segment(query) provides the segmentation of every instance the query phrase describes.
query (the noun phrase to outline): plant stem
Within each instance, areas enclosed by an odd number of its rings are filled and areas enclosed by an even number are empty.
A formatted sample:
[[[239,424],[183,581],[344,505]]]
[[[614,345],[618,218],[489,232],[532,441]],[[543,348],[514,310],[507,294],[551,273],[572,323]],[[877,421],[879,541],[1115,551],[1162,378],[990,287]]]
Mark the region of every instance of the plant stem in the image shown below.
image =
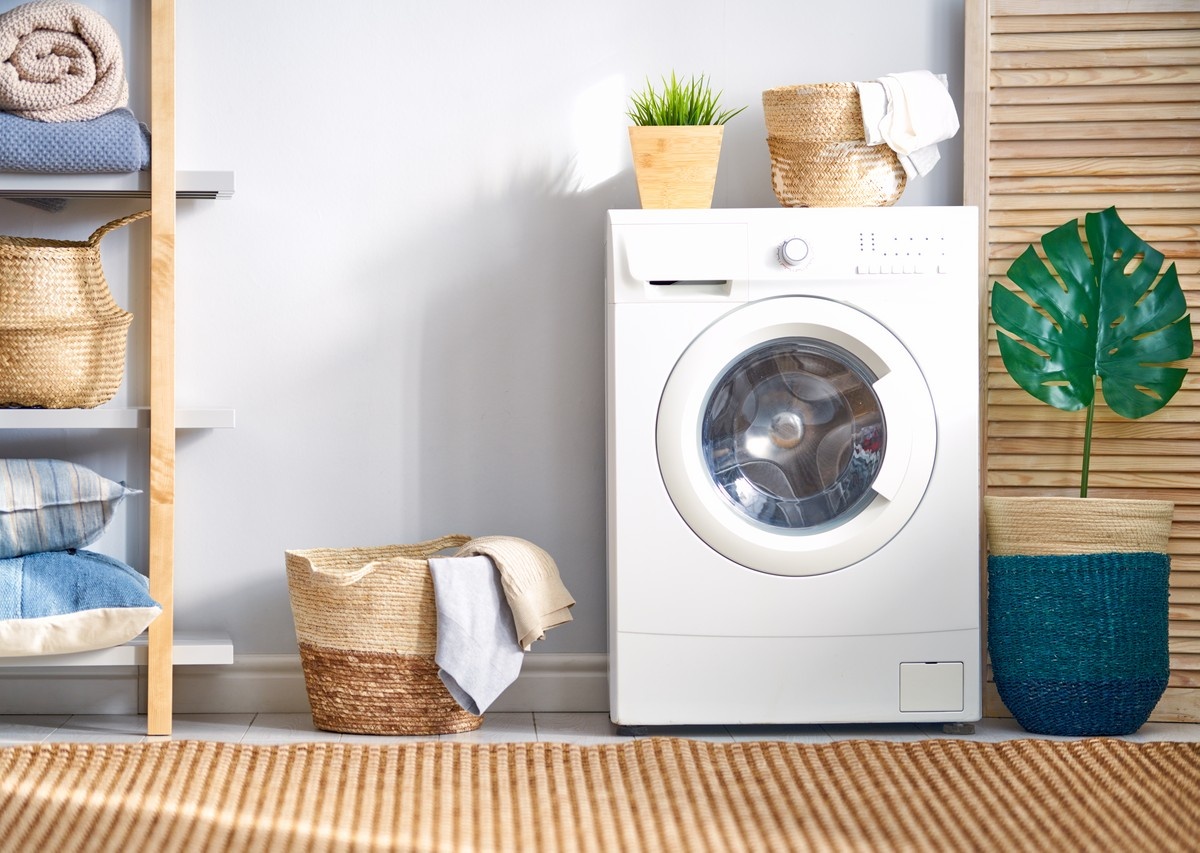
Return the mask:
[[[1087,410],[1083,443],[1083,457],[1082,464],[1080,498],[1087,498],[1093,425],[1096,402],[1095,393],[1093,389],[1093,394]]]

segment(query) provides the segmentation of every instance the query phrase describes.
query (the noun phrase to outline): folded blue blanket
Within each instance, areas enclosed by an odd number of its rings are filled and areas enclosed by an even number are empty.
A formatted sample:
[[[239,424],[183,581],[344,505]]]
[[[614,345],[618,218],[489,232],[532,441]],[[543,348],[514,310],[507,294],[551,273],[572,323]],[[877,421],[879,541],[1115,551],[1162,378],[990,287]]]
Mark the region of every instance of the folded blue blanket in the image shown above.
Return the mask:
[[[0,171],[11,172],[61,173],[121,173],[136,172],[148,167],[150,155],[149,131],[128,108],[120,108],[88,121],[46,122],[25,119],[8,112],[0,112]]]

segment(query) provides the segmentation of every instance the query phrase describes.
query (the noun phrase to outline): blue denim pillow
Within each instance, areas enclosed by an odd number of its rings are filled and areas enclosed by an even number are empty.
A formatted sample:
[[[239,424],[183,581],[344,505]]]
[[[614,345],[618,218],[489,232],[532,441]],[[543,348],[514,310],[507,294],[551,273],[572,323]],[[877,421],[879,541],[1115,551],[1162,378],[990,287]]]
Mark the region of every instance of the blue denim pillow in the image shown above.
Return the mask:
[[[111,520],[115,511],[126,496],[139,493],[75,463],[52,459],[0,459],[0,559],[42,552],[82,548],[98,539]]]
[[[45,552],[0,560],[0,656],[19,656],[68,653],[104,648],[124,643],[141,633],[162,609],[149,595],[147,578],[119,560],[94,552],[81,550]]]

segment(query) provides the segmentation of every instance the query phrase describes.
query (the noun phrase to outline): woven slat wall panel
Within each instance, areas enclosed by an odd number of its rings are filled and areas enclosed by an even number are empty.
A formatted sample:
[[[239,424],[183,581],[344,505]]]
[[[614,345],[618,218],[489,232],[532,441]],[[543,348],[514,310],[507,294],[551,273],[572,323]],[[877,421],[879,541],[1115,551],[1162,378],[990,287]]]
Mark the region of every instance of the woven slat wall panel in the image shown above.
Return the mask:
[[[981,287],[1003,278],[1010,262],[1045,232],[1086,212],[1116,205],[1133,229],[1175,263],[1196,324],[1200,327],[1200,0],[967,0],[966,167],[965,203],[981,207]],[[1094,496],[1170,499],[1177,504],[1171,542],[1170,652],[1172,669],[1168,691],[1151,719],[1200,721],[1200,357],[1196,357],[1182,390],[1166,409],[1139,421],[1125,421],[1105,409],[1097,412],[1089,493]],[[1059,412],[1031,399],[1004,372],[990,318],[983,318],[987,328],[985,480],[988,494],[1078,494],[1084,414]],[[989,714],[1006,714],[990,684],[985,708]]]

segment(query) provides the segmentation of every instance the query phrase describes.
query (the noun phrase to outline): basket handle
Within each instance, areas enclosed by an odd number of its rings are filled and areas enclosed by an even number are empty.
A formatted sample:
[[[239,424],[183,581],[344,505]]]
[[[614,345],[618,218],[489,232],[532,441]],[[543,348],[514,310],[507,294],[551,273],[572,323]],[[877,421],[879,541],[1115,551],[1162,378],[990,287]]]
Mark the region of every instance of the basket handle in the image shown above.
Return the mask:
[[[314,582],[330,586],[343,587],[350,586],[366,577],[381,567],[397,559],[425,559],[449,548],[458,548],[470,541],[471,537],[459,534],[452,534],[436,539],[411,545],[396,546],[396,554],[386,559],[372,561],[352,571],[337,570],[333,571],[315,566],[309,560],[310,577]]]
[[[87,240],[88,245],[93,247],[97,246],[102,238],[109,232],[120,228],[131,223],[150,216],[151,210],[144,210],[118,219],[101,226],[94,231]]]

